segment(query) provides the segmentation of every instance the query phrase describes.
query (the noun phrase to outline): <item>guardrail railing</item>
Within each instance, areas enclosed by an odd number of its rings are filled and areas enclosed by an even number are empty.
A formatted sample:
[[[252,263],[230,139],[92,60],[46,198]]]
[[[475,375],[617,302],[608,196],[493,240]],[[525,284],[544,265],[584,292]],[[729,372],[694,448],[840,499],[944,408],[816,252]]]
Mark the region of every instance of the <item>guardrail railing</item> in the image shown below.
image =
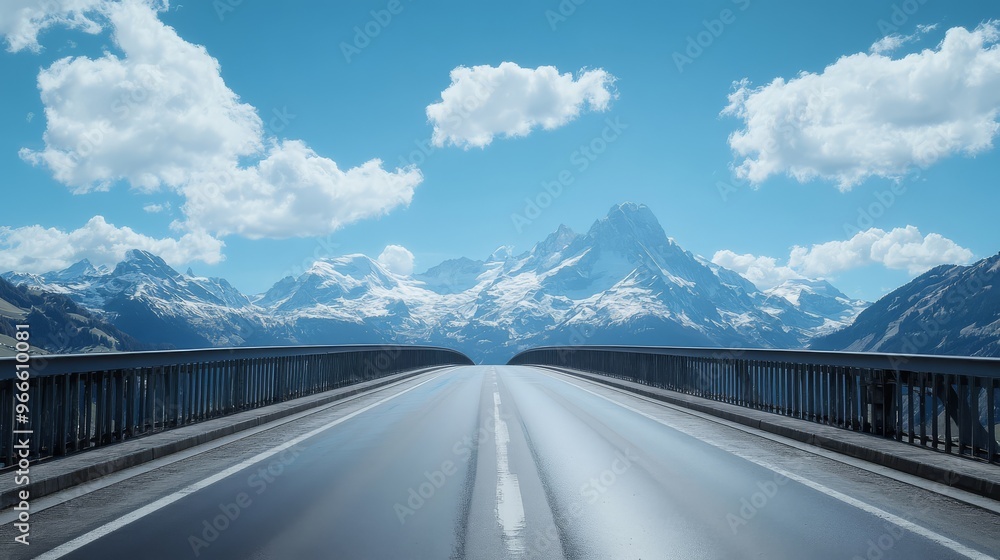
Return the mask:
[[[435,347],[361,345],[243,348],[13,357],[0,359],[0,469],[16,465],[23,459],[30,462],[118,442],[146,434],[189,424],[423,367],[473,363],[460,352]]]
[[[510,360],[510,364],[557,366],[586,371],[642,384],[878,436],[996,463],[1000,462],[1000,443],[997,439],[1000,396],[1000,359],[868,353],[700,348],[579,346],[537,348],[522,352]]]

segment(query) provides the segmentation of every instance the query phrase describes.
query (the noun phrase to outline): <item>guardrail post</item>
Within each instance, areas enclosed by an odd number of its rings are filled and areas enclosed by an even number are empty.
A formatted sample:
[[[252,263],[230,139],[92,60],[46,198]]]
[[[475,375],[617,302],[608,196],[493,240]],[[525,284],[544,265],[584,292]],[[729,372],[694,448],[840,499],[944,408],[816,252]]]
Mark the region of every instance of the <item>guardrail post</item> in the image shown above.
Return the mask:
[[[95,399],[94,404],[95,408],[94,429],[94,446],[102,445],[104,442],[106,408],[105,395],[106,375],[102,372],[96,372],[95,393]]]
[[[997,455],[997,438],[996,427],[997,423],[996,408],[996,393],[999,385],[997,380],[990,380],[988,385],[987,402],[987,424],[988,428],[987,441],[987,457],[990,462],[994,461]]]
[[[52,377],[40,378],[39,388],[39,392],[41,399],[39,403],[42,409],[40,417],[41,418],[40,431],[36,429],[36,433],[33,439],[39,439],[39,451],[51,455],[52,453],[52,442],[51,438],[54,412],[52,409],[54,400],[52,396],[54,381]]]
[[[53,454],[57,456],[66,454],[66,440],[68,429],[68,383],[65,375],[60,375],[53,378],[54,386],[54,416],[53,420],[55,425],[54,435]]]

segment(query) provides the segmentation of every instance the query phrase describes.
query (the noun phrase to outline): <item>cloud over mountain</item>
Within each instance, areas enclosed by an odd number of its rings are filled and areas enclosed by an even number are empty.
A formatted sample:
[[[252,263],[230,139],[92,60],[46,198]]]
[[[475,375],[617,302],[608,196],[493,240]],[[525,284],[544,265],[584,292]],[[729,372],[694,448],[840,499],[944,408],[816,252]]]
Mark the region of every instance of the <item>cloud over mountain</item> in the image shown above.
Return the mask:
[[[966,264],[974,257],[972,251],[937,233],[923,235],[915,226],[909,225],[903,228],[895,228],[890,231],[874,228],[859,232],[849,239],[831,241],[813,245],[809,247],[795,246],[791,249],[786,265],[780,265],[775,257],[738,254],[729,250],[718,250],[712,258],[713,263],[736,271],[762,289],[767,289],[778,285],[787,280],[811,277],[827,277],[849,270],[870,265],[880,265],[890,269],[907,270],[908,274],[916,275],[942,264]]]
[[[376,260],[385,267],[390,272],[404,276],[408,276],[412,274],[414,269],[414,256],[407,248],[397,245],[387,245]]]
[[[166,9],[167,3],[149,3],[140,0],[63,4],[69,11],[28,18],[34,27],[81,22],[84,13],[106,22],[118,53],[106,51],[102,57],[65,57],[38,72],[38,85],[47,118],[43,149],[21,149],[23,160],[48,169],[55,179],[80,194],[109,189],[121,181],[142,193],[168,189],[184,196],[183,215],[173,226],[186,235],[201,235],[281,238],[325,235],[353,222],[383,215],[397,207],[408,205],[423,176],[415,167],[390,170],[377,158],[344,170],[332,159],[319,155],[302,140],[278,139],[267,130],[255,107],[245,102],[223,81],[220,64],[204,47],[186,41],[160,20],[158,11]]]
[[[119,227],[107,222],[103,216],[96,216],[78,229],[67,231],[35,225],[16,228],[0,227],[0,270],[17,270],[23,272],[38,273],[61,269],[86,258],[97,265],[111,265],[122,260],[129,249],[140,249],[161,255],[167,263],[177,266],[197,261],[213,264],[221,262],[224,242],[202,231],[195,231],[184,234],[178,238],[155,238],[137,232],[127,226]]]

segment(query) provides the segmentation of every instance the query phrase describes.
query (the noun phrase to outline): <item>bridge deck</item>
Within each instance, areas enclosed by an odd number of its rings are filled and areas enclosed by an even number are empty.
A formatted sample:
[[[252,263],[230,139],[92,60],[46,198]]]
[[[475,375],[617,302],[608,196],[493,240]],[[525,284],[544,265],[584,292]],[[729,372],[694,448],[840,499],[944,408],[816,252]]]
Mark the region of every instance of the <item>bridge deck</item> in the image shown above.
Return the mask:
[[[682,558],[809,557],[987,558],[1000,547],[999,516],[987,510],[769,437],[744,426],[739,429],[585,380],[535,368],[470,366],[422,375],[162,467],[144,472],[32,514],[32,546],[11,545],[9,520],[3,527],[0,556],[23,559],[62,546],[44,558],[142,557],[147,558],[308,558],[331,557],[400,558],[657,558],[672,554]]]

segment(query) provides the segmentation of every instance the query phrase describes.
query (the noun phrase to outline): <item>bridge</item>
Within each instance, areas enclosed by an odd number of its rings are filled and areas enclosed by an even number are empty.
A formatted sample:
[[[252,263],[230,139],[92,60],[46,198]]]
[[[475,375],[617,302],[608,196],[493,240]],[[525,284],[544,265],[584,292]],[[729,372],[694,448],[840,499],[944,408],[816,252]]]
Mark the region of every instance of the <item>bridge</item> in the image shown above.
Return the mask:
[[[585,346],[536,348],[520,353],[506,365],[478,365],[449,349],[394,345],[250,348],[62,356],[20,356],[0,361],[0,558],[226,558],[653,558],[980,559],[1000,556],[1000,454],[997,437],[1000,359],[809,351]]]

